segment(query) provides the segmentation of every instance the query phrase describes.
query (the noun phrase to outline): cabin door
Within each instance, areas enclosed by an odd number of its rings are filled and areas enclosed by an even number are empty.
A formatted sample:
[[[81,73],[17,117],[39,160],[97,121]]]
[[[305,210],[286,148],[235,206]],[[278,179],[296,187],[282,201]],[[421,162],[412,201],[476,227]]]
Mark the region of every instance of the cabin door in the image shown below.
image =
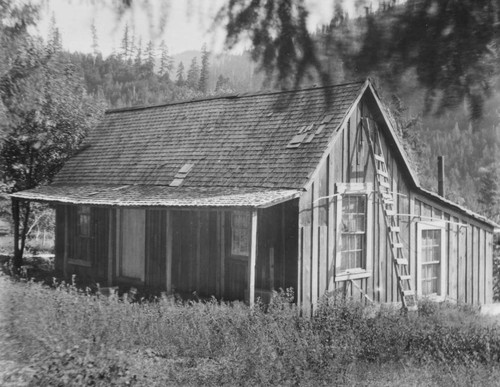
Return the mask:
[[[225,269],[224,278],[224,299],[231,300],[246,300],[246,293],[248,289],[250,245],[251,221],[251,215],[250,211],[235,210],[227,213],[224,220],[225,225],[230,227],[223,227],[226,231],[225,235],[226,245],[226,255],[224,269]]]
[[[225,293],[223,298],[226,300],[245,300],[245,293],[248,288],[248,259],[234,258],[227,258],[225,265]]]
[[[139,209],[122,209],[121,230],[121,250],[119,258],[119,277],[128,280],[133,280],[143,282],[145,274],[145,210]]]

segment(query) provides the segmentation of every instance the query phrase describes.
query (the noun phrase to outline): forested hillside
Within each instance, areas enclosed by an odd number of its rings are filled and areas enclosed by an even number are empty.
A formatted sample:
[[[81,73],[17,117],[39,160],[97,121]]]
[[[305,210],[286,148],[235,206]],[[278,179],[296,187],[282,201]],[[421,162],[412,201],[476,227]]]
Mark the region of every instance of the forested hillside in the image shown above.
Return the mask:
[[[417,75],[419,68],[404,66],[404,71],[394,69],[399,62],[389,55],[386,62],[380,59],[380,42],[369,35],[388,28],[395,17],[395,9],[385,8],[369,15],[351,20],[340,8],[328,26],[319,26],[312,38],[317,46],[321,65],[328,70],[330,83],[340,83],[372,77],[384,101],[393,110],[401,132],[412,148],[422,186],[435,191],[437,185],[437,155],[445,155],[446,197],[500,221],[497,154],[500,143],[500,94],[495,87],[478,102],[452,88],[443,87],[440,93],[429,94]],[[51,40],[61,50],[61,54],[80,71],[88,94],[104,102],[108,108],[145,105],[207,97],[221,94],[251,92],[271,87],[263,72],[259,72],[259,65],[252,61],[250,53],[212,55],[205,45],[198,51],[188,51],[172,56],[164,42],[143,42],[141,38],[132,36],[127,26],[124,30],[121,44],[111,56],[103,57],[99,50],[99,39],[94,28],[89,31],[94,41],[92,53],[76,53],[62,52],[60,40],[64,38],[53,24]],[[309,86],[322,80],[309,73],[298,86]],[[479,109],[481,114],[472,114]]]

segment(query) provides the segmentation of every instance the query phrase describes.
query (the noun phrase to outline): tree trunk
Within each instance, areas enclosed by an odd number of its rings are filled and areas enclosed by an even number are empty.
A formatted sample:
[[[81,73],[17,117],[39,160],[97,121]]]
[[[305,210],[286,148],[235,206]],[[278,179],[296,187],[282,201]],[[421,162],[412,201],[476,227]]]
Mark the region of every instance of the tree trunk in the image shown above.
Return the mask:
[[[21,259],[22,260],[26,239],[28,232],[29,219],[31,206],[30,207],[31,202],[29,201],[23,201],[24,207],[23,226],[21,236],[21,245],[20,249]]]
[[[30,202],[25,200],[22,204],[23,212],[22,220],[21,217],[20,204],[18,199],[12,199],[12,213],[14,224],[14,255],[12,265],[17,273],[23,264],[23,256],[28,229],[28,225],[30,213]],[[22,223],[22,228],[20,232],[21,223]]]

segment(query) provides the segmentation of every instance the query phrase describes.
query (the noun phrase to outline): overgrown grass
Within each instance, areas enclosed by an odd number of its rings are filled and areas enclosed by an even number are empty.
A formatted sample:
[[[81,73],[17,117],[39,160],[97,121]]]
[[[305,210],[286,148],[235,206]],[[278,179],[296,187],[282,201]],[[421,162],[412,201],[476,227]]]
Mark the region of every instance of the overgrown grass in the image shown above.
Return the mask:
[[[251,308],[239,303],[229,305],[215,301],[180,303],[169,297],[160,298],[153,302],[135,302],[128,298],[104,297],[80,290],[71,284],[55,283],[53,289],[34,282],[16,282],[5,276],[1,276],[2,293],[9,306],[6,330],[22,354],[17,360],[29,359],[31,384],[36,385],[326,385],[494,385],[500,378],[500,326],[478,315],[474,309],[457,305],[422,303],[419,316],[403,316],[396,310],[388,307],[370,311],[360,304],[330,294],[322,299],[317,313],[312,319],[302,318],[290,302],[292,295],[285,292],[275,297],[271,305]],[[14,369],[5,379],[17,377]]]

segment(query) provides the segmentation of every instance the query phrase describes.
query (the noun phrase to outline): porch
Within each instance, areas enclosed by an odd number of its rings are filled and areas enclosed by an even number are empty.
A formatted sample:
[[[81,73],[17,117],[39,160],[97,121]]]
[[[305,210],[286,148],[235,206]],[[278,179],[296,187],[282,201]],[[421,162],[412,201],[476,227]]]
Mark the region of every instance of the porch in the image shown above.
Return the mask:
[[[259,296],[265,303],[269,301],[272,290],[291,288],[297,289],[298,267],[298,199],[294,199],[264,208],[135,208],[76,205],[57,205],[56,266],[67,276],[72,274],[99,282],[101,286],[138,286],[165,291],[169,294],[177,294],[184,298],[213,296],[227,301],[240,300],[252,305]]]

